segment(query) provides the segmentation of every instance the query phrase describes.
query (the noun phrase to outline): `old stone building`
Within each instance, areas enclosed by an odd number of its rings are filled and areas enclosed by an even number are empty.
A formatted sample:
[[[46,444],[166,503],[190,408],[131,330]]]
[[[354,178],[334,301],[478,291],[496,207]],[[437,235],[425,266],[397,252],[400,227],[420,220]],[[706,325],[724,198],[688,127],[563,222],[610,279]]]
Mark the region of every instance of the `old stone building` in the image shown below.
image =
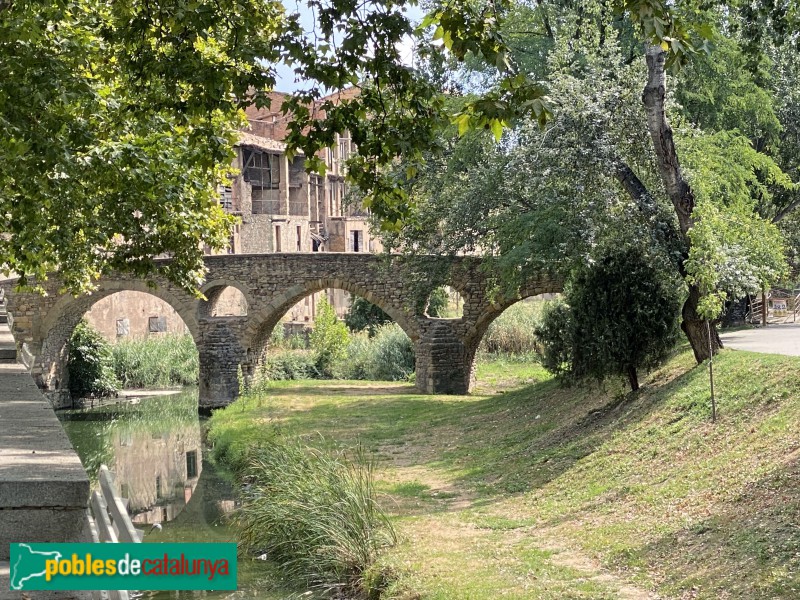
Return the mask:
[[[345,162],[353,149],[348,135],[337,136],[336,143],[320,155],[327,167],[325,176],[305,172],[305,158],[301,155],[288,160],[285,141],[290,117],[280,112],[286,94],[274,92],[270,94],[271,107],[262,109],[250,108],[247,112],[249,128],[241,132],[233,165],[237,174],[228,185],[220,186],[220,200],[224,208],[240,218],[226,252],[233,254],[328,252],[374,253],[382,250],[381,241],[371,234],[367,214],[357,206],[348,203],[348,190],[345,180]],[[139,338],[161,333],[185,332],[185,327],[177,313],[159,299],[134,292],[122,292],[95,303],[86,318],[112,340],[128,336]],[[349,294],[342,290],[330,289],[307,296],[288,311],[285,320],[287,327],[297,329],[313,323],[319,298],[325,294],[342,317],[350,304]],[[237,304],[241,299],[232,293],[229,298],[217,299],[215,305],[231,315],[242,314]],[[336,101],[338,96],[321,99]]]

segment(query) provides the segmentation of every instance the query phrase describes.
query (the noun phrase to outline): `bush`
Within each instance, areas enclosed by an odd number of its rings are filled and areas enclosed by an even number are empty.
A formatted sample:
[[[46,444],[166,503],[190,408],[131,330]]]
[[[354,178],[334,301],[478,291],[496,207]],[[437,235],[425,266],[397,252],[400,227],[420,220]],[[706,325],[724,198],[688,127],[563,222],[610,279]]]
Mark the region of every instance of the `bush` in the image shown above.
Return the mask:
[[[371,342],[369,352],[369,360],[366,366],[366,378],[372,380],[379,380],[392,381],[405,380],[415,371],[415,355],[412,342],[402,329],[397,324],[389,324],[379,328]]]
[[[67,367],[70,393],[76,397],[85,397],[89,396],[102,397],[116,394],[118,383],[114,374],[111,345],[102,335],[83,319],[75,329],[68,343],[68,360]]]
[[[351,336],[344,358],[335,364],[333,370],[333,377],[337,379],[364,380],[369,379],[369,364],[372,358],[372,340],[369,336],[368,332],[362,331]]]
[[[372,466],[358,450],[350,461],[343,453],[328,454],[294,440],[275,439],[264,443],[254,452],[244,475],[253,482],[244,488],[241,507],[236,514],[241,546],[247,551],[266,554],[282,571],[286,577],[339,597],[375,598],[381,591],[371,588],[371,583],[378,581],[385,585],[384,578],[374,575],[379,552],[396,543],[396,535],[388,519],[376,502]]]
[[[396,381],[406,380],[413,374],[415,367],[415,356],[412,342],[401,328],[394,322],[377,328],[374,337],[370,338],[365,332],[352,336],[345,356],[334,365],[333,374],[335,378],[346,379]]]
[[[121,340],[113,348],[113,363],[116,376],[124,387],[142,388],[198,385],[199,357],[192,335],[174,335],[156,336],[140,339]]]
[[[337,317],[334,309],[326,299],[322,298],[319,304],[314,326],[309,338],[309,344],[315,355],[317,370],[325,377],[331,377],[335,363],[345,358],[349,339],[348,328]]]
[[[267,354],[259,369],[258,379],[267,381],[282,380],[294,380],[320,378],[320,374],[314,357],[310,352],[299,350],[286,350]]]
[[[268,345],[267,351],[278,349],[289,350],[306,349],[308,346],[308,339],[306,335],[298,333],[286,336],[285,329],[282,322],[279,322],[273,329],[270,335]]]
[[[555,301],[547,305],[543,310],[540,324],[535,327],[534,333],[538,340],[542,366],[555,375],[562,376],[571,372],[573,360],[573,349],[574,337],[571,311],[567,305],[560,301]]]
[[[543,365],[555,373],[569,373],[576,378],[591,377],[601,380],[610,374],[627,376],[632,390],[638,389],[638,369],[655,367],[666,358],[677,342],[680,303],[674,278],[658,271],[637,248],[627,248],[604,256],[595,264],[577,273],[567,287],[565,298],[568,306],[547,313],[539,333],[544,346]]]
[[[512,305],[494,321],[490,325],[482,341],[480,351],[496,354],[526,354],[539,350],[538,338],[535,331],[540,322],[544,305],[549,303],[538,301],[523,302]]]
[[[391,317],[380,308],[361,297],[354,297],[346,315],[344,320],[346,325],[351,331],[356,332],[367,330],[370,336],[373,336],[378,328],[382,325],[393,322]]]

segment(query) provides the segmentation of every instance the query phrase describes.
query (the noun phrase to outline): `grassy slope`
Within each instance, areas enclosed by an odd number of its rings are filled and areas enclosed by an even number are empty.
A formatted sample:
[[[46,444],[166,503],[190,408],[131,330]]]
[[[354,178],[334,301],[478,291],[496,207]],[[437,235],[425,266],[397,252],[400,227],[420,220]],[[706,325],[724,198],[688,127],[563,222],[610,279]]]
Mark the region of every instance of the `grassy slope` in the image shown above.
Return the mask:
[[[390,559],[407,569],[407,586],[430,598],[632,598],[647,597],[642,589],[655,589],[663,598],[800,598],[800,373],[800,359],[727,351],[715,362],[721,419],[715,425],[708,421],[707,371],[694,368],[686,350],[645,380],[645,388],[634,398],[624,396],[618,386],[561,389],[535,365],[492,364],[479,367],[479,391],[468,397],[421,396],[408,385],[358,382],[286,382],[272,386],[269,397],[251,398],[216,414],[212,422],[222,451],[229,457],[264,433],[267,420],[293,434],[322,433],[328,443],[346,447],[358,441],[378,453],[384,506],[395,515],[404,540]]]

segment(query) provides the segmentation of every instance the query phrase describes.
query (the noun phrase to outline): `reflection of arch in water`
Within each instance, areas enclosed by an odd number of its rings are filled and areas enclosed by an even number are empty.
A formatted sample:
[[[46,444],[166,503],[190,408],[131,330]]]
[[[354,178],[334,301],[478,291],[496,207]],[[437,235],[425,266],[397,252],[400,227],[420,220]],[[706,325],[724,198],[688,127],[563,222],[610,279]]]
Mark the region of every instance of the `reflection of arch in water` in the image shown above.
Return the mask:
[[[100,282],[93,294],[76,297],[69,295],[61,296],[40,323],[36,324],[42,344],[40,349],[31,349],[36,359],[31,372],[36,376],[39,387],[47,390],[56,403],[63,402],[68,393],[68,376],[66,368],[67,352],[67,343],[77,325],[90,309],[100,301],[121,291],[134,291],[161,299],[176,312],[197,345],[199,337],[199,330],[194,303],[190,304],[180,300],[163,287],[149,287],[144,282],[132,281],[125,281],[123,286],[118,282]]]
[[[171,521],[182,511],[194,493],[201,474],[203,453],[200,424],[196,409],[196,392],[144,399],[139,404],[130,406],[121,405],[117,419],[112,424],[107,439],[113,459],[112,468],[121,496],[128,499],[132,521],[137,524],[150,524]]]

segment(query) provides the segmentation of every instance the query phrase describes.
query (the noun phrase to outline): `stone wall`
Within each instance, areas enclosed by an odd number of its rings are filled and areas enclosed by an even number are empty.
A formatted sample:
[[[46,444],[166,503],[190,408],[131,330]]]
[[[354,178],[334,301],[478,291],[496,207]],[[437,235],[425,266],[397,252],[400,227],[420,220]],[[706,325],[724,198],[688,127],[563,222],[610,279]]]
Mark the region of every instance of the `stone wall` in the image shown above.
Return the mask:
[[[132,291],[123,291],[106,297],[94,304],[86,314],[87,321],[111,341],[126,339],[141,339],[155,335],[172,334],[180,335],[188,333],[188,329],[178,313],[166,302],[148,293]]]

